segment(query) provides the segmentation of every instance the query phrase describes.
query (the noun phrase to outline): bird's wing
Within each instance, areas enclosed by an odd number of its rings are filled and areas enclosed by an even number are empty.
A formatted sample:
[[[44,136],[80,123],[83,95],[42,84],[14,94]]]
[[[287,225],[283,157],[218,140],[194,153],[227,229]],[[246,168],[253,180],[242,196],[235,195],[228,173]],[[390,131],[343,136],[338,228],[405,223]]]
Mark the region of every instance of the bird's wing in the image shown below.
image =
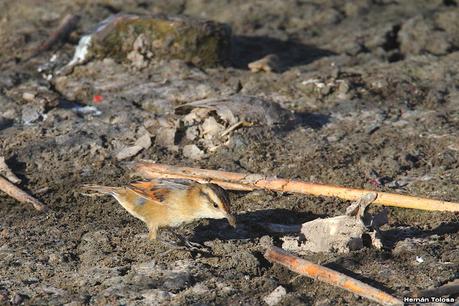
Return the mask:
[[[175,190],[186,190],[190,188],[193,183],[189,181],[183,180],[148,180],[144,181],[137,181],[130,184],[129,188],[140,196],[146,199],[155,201],[159,204],[163,204],[169,193]]]

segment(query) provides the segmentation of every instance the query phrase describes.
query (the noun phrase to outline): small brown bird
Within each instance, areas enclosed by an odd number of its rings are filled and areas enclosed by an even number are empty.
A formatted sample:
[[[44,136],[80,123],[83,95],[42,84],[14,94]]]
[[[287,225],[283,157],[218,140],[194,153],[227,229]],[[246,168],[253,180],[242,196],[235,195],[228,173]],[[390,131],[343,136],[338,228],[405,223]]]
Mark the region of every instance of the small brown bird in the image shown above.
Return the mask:
[[[112,187],[96,185],[84,185],[82,189],[96,192],[102,195],[108,194],[113,196],[130,214],[144,222],[147,226],[149,230],[149,239],[153,240],[156,239],[158,228],[167,226],[174,227],[178,226],[183,223],[187,223],[197,219],[206,218],[210,218],[217,219],[226,218],[230,224],[234,227],[236,222],[235,218],[230,211],[230,203],[229,198],[225,190],[214,184],[203,184],[181,180],[151,180],[134,182],[126,187]]]

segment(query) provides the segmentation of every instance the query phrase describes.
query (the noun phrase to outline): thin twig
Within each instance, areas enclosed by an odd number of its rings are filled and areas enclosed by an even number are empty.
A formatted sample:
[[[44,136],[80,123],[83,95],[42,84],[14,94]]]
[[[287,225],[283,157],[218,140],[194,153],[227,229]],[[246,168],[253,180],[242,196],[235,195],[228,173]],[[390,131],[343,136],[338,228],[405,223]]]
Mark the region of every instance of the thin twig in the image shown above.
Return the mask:
[[[222,132],[221,137],[223,137],[242,126],[253,126],[253,123],[252,123],[245,121],[239,121],[226,129],[226,130]]]
[[[2,155],[2,157],[0,157],[0,175],[2,175],[6,178],[11,182],[15,184],[17,184],[21,183],[21,179],[20,179],[12,172],[8,166],[5,161],[5,159]]]
[[[20,202],[25,203],[29,203],[33,205],[36,210],[40,211],[44,211],[48,208],[47,207],[39,201],[16,186],[2,176],[0,174],[0,190],[6,193]]]
[[[51,33],[47,40],[38,46],[26,60],[27,60],[41,53],[50,49],[57,43],[66,40],[70,34],[77,26],[80,19],[78,15],[71,14],[67,14],[61,21],[55,31]]]
[[[355,201],[369,193],[376,193],[377,197],[372,204],[435,211],[444,211],[459,212],[459,203],[437,200],[405,195],[361,189],[356,189],[338,186],[304,182],[305,181],[282,179],[254,174],[249,174],[221,171],[167,165],[146,161],[142,161],[134,164],[133,169],[135,173],[146,178],[173,178],[194,180],[202,183],[209,182],[217,184],[224,188],[232,190],[241,190],[248,191],[258,189],[265,189],[283,192],[289,192],[307,194],[318,196],[322,196],[335,197],[346,200]]]
[[[383,305],[403,305],[402,301],[382,291],[353,278],[344,274],[311,262],[292,255],[282,249],[273,246],[272,248],[267,250],[264,256],[269,261],[280,264],[286,267],[290,270],[300,274],[346,290],[350,292],[366,298]]]

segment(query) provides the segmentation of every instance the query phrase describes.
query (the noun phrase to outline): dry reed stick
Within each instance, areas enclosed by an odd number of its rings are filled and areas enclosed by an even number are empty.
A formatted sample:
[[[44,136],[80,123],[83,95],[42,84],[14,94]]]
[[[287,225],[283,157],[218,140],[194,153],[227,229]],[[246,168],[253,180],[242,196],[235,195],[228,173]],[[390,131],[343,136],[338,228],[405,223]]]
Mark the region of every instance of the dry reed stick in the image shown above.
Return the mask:
[[[20,189],[15,185],[0,175],[0,190],[6,193],[10,196],[23,203],[28,203],[32,204],[35,209],[39,211],[44,211],[47,209],[46,206],[36,199],[22,190]]]
[[[164,178],[187,179],[194,180],[202,183],[209,182],[217,184],[224,188],[232,190],[241,190],[248,191],[256,189],[267,189],[282,192],[289,192],[307,194],[318,196],[322,196],[335,197],[346,200],[355,201],[367,194],[373,192],[377,192],[377,197],[373,204],[433,211],[444,211],[459,212],[459,203],[436,200],[412,196],[361,189],[357,189],[338,186],[307,182],[296,180],[283,179],[254,174],[248,174],[186,167],[178,167],[170,165],[159,164],[147,161],[142,161],[134,164],[133,169],[136,174],[146,178]]]
[[[353,278],[344,274],[311,262],[292,255],[282,249],[273,246],[272,248],[267,250],[264,256],[269,261],[280,264],[286,267],[290,270],[300,274],[326,283],[346,290],[350,292],[366,298],[383,305],[403,305],[402,301],[382,291]]]

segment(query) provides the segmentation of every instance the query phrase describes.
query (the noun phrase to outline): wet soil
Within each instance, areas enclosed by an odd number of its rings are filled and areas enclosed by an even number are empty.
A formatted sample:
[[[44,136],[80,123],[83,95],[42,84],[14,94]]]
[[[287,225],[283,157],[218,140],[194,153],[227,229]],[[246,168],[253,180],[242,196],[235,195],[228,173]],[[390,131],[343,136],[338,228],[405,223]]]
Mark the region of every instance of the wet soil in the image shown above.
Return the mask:
[[[120,186],[131,180],[124,161],[118,161],[115,154],[149,131],[151,120],[163,114],[154,101],[166,101],[174,106],[201,99],[244,94],[272,101],[289,110],[296,119],[286,124],[260,124],[235,130],[227,144],[198,160],[185,157],[181,151],[170,150],[155,142],[130,160],[148,159],[169,164],[254,173],[459,201],[459,75],[459,10],[456,1],[188,1],[66,1],[22,0],[0,2],[0,151],[9,166],[22,180],[21,186],[50,207],[45,214],[0,194],[0,304],[71,305],[224,304],[263,305],[263,299],[280,285],[287,290],[279,305],[367,305],[371,302],[323,283],[299,276],[262,258],[267,246],[281,244],[280,237],[267,232],[259,223],[299,224],[320,217],[341,215],[349,203],[335,199],[257,191],[248,193],[230,192],[233,210],[237,213],[238,229],[233,229],[223,220],[203,220],[181,227],[175,231],[208,247],[208,253],[170,249],[161,243],[148,241],[146,227],[110,198],[90,198],[80,195],[79,188],[84,182]],[[68,76],[47,80],[48,72],[70,60],[79,37],[109,15],[120,12],[182,14],[228,23],[234,29],[231,66],[204,69],[178,61],[157,60],[140,69],[108,59],[95,60],[78,67]],[[459,214],[389,208],[389,224],[382,228],[386,247],[381,250],[367,248],[347,254],[309,254],[308,259],[329,266],[402,298],[414,291],[440,286],[459,277]],[[29,58],[68,12],[81,15],[79,26],[66,42]],[[276,73],[250,73],[246,64],[270,54],[278,55],[280,68]],[[78,112],[83,105],[95,105],[100,112]],[[104,97],[102,101],[93,100],[94,94]]]

